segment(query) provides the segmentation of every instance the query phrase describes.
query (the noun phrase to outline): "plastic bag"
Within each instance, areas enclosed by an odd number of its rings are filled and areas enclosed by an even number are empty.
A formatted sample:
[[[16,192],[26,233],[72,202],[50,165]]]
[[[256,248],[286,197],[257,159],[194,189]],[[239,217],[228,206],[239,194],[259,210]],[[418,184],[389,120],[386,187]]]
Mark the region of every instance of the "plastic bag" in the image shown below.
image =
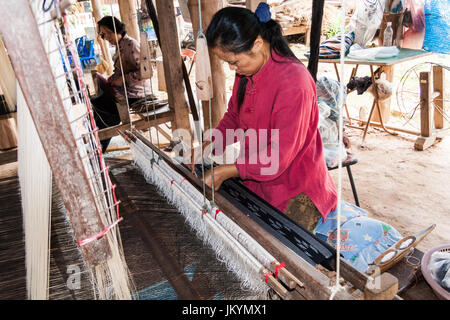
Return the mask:
[[[355,37],[354,42],[364,47],[372,40],[380,26],[385,8],[385,1],[373,0],[362,0],[357,2],[358,3],[355,11],[350,20],[350,30],[355,33]]]
[[[425,9],[425,32],[423,45],[423,49],[434,52],[448,54],[450,53],[450,39],[448,36],[450,33],[450,0],[430,0],[425,3],[424,11]]]
[[[342,163],[347,157],[347,152],[344,145],[342,145],[342,156],[343,157],[339,158],[339,144],[337,143],[325,144],[324,142],[323,147],[324,155],[327,167],[337,167],[339,163],[340,158]]]
[[[438,282],[444,289],[450,292],[450,252],[443,252],[437,251],[432,254],[430,259],[429,268],[431,274],[434,280]]]
[[[355,44],[350,47],[348,58],[357,59],[368,60],[372,60],[378,58],[386,58],[393,57],[398,55],[400,51],[396,46],[381,47],[363,48],[359,44]]]
[[[341,91],[339,82],[325,77],[322,77],[317,80],[316,87],[317,97],[319,112],[319,120],[318,127],[322,140],[325,160],[328,167],[333,167],[338,165],[339,161],[344,161],[347,157],[347,153],[344,146],[342,146],[342,158],[339,160],[339,140],[338,119]],[[345,103],[346,93],[344,90],[343,102]],[[348,119],[344,118],[344,123],[348,121]]]

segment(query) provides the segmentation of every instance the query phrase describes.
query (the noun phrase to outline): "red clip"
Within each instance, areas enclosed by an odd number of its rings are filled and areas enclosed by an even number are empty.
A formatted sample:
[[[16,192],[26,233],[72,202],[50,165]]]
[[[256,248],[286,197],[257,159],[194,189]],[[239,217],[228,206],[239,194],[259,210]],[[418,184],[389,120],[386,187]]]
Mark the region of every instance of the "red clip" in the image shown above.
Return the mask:
[[[267,273],[263,276],[265,276],[265,282],[268,283],[269,277],[273,275],[273,274],[269,272],[270,273]]]
[[[275,274],[273,274],[277,277],[278,277],[278,273],[279,269],[280,269],[285,267],[285,263],[283,262],[279,264],[278,264],[275,269]]]
[[[172,186],[174,182],[174,181],[172,178],[171,183]]]
[[[119,219],[109,226],[108,226],[100,233],[94,236],[88,238],[81,241],[78,241],[77,243],[80,247],[85,245],[95,240],[97,240],[103,237],[109,230],[115,226],[120,222],[124,219],[123,218],[119,218]]]
[[[221,210],[217,209],[216,210],[216,211],[214,219],[216,219],[217,216],[220,211],[221,213]]]

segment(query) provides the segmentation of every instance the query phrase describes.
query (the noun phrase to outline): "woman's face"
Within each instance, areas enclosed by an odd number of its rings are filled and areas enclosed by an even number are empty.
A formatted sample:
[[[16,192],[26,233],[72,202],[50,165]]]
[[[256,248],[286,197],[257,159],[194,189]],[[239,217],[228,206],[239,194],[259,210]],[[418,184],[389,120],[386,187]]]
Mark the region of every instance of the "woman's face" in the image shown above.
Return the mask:
[[[262,39],[258,38],[253,45],[252,49],[246,52],[236,54],[232,52],[228,51],[224,51],[222,48],[218,47],[213,48],[212,51],[222,60],[228,63],[231,70],[235,70],[237,74],[250,77],[257,73],[265,63],[267,60],[267,55],[270,54],[270,49],[267,53],[267,49]]]
[[[103,39],[109,42],[110,44],[115,45],[116,45],[116,38],[114,32],[103,26],[100,26],[99,29],[99,36]]]

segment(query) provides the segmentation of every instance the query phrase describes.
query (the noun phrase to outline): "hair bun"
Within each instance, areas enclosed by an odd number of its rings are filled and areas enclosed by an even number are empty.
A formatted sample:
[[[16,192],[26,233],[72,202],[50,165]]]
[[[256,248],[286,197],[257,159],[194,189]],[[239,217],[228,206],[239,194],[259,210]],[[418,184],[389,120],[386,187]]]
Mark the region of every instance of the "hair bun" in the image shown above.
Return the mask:
[[[258,5],[256,11],[255,9],[255,14],[259,21],[263,23],[265,23],[271,20],[271,16],[270,7],[267,3],[263,2],[260,2]]]

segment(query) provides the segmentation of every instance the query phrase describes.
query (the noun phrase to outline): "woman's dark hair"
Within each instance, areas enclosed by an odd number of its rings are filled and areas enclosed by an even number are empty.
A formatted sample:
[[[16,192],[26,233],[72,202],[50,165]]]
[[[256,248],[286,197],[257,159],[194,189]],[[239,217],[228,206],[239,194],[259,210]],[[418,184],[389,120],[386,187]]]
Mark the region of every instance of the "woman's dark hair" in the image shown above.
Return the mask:
[[[107,28],[112,32],[115,32],[116,29],[117,34],[122,34],[120,35],[125,36],[126,32],[125,24],[115,17],[109,16],[105,16],[97,22],[98,26],[103,26]],[[115,29],[114,27],[115,24]]]
[[[269,18],[267,22],[261,22],[257,15],[250,10],[245,8],[235,7],[227,7],[218,11],[213,17],[206,31],[206,37],[208,45],[211,49],[217,47],[226,52],[231,52],[236,54],[246,52],[250,50],[258,36],[270,44],[271,55],[274,50],[278,55],[292,58],[293,60],[298,61],[297,57],[291,50],[287,42],[283,36],[281,27],[278,22]],[[240,81],[238,93],[238,110],[244,99],[246,86],[248,78],[244,77]]]

